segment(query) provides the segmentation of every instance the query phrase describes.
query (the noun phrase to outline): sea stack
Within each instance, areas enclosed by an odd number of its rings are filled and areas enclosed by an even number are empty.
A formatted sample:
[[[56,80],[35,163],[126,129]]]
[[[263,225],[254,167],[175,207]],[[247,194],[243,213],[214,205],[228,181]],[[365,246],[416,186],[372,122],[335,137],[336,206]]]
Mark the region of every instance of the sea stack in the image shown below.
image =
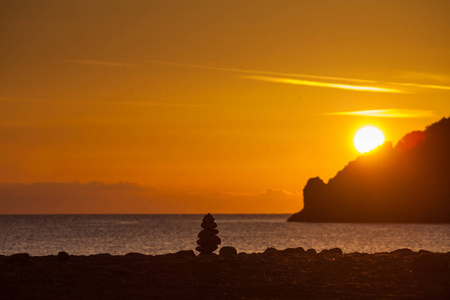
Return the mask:
[[[212,215],[209,213],[203,217],[201,226],[203,229],[198,235],[199,239],[196,244],[200,245],[195,249],[201,253],[201,255],[210,254],[216,250],[221,242],[221,240],[216,234],[220,231],[216,229],[217,225],[214,221],[215,220]]]

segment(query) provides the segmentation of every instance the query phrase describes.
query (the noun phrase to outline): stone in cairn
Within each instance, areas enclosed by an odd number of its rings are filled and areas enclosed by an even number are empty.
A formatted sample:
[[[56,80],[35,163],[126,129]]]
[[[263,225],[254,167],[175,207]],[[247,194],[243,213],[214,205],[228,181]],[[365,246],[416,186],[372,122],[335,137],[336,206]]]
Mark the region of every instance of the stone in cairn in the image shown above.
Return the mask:
[[[212,215],[208,213],[208,214],[204,216],[201,226],[203,229],[198,235],[199,239],[196,244],[200,245],[195,249],[202,254],[210,254],[217,249],[219,244],[221,243],[221,239],[216,235],[219,231],[216,229],[217,225],[214,221],[215,220]]]

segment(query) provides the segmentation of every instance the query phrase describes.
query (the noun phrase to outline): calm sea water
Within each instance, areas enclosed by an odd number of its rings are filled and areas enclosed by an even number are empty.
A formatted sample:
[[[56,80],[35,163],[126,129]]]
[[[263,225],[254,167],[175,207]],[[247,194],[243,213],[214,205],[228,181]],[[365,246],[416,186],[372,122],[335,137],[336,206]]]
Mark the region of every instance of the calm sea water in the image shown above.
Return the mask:
[[[30,215],[20,216],[0,215],[0,254],[5,255],[22,252],[27,252],[33,255],[54,255],[63,250],[76,255],[86,255],[100,253],[108,253],[116,255],[123,255],[130,252],[138,252],[146,254],[161,254],[182,250],[195,249],[197,237],[203,215]],[[395,250],[401,248],[409,248],[416,251],[422,249],[437,252],[450,252],[450,224],[376,224],[330,223],[289,223],[285,221],[290,215],[214,215],[220,231],[218,235],[222,240],[221,246],[227,245],[236,247],[239,252],[263,252],[268,246],[280,249],[295,247],[313,248],[317,250],[339,247],[345,252],[365,252],[370,253]]]

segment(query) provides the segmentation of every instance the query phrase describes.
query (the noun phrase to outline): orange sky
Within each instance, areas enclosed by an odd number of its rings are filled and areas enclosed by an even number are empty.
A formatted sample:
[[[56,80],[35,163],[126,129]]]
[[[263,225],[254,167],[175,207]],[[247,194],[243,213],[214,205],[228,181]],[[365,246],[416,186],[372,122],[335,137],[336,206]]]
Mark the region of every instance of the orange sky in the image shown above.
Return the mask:
[[[352,144],[353,135],[362,125],[375,125],[384,131],[387,139],[395,143],[409,131],[420,130],[450,113],[450,1],[391,1],[147,1],[85,0],[79,1],[3,1],[0,5],[0,169],[0,183],[69,182],[135,183],[167,193],[210,195],[210,210],[224,212],[296,212],[301,206],[301,192],[308,178],[318,176],[326,181],[358,155]],[[289,201],[247,201],[240,196],[228,199],[229,208],[212,196],[214,192],[256,197],[271,190],[290,195]],[[193,199],[191,208],[176,202],[165,205],[163,201],[148,207],[144,212],[203,212],[201,201]],[[376,113],[353,113],[368,110],[383,110]],[[132,202],[125,211],[134,211]],[[38,213],[51,211],[45,206]]]

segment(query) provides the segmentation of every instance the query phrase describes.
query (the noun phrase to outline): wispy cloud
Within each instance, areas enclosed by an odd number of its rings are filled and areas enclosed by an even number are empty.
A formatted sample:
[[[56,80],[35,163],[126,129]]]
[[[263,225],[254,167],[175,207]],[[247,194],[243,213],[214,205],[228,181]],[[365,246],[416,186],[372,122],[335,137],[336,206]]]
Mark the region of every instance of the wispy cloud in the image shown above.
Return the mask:
[[[299,210],[299,200],[302,194],[298,192],[289,192],[279,189],[269,189],[265,191],[244,194],[220,192],[200,192],[161,190],[126,182],[110,184],[99,182],[83,183],[75,182],[57,183],[59,182],[41,183],[28,184],[18,183],[0,184],[0,211],[4,214],[65,214],[88,213],[95,214],[140,213],[199,213],[205,211],[213,211],[219,213],[291,213]],[[273,203],[279,204],[274,208]]]
[[[73,60],[71,61],[67,61],[65,62],[73,64],[92,65],[97,66],[116,67],[135,67],[140,65],[133,63],[117,62],[109,61],[89,60]]]
[[[230,68],[192,64],[178,63],[162,61],[140,61],[122,62],[95,60],[73,60],[66,63],[97,66],[114,67],[140,67],[146,65],[161,65],[192,68],[246,74],[251,74],[250,76],[244,77],[262,81],[309,86],[332,88],[343,89],[357,91],[373,92],[396,93],[407,93],[409,92],[398,88],[401,87],[421,89],[450,90],[450,86],[446,85],[442,85],[424,84],[412,82],[384,82],[376,80],[343,77],[327,76],[293,73],[276,72]],[[344,83],[354,83],[357,85],[350,85]],[[303,80],[297,80],[294,78],[300,78]]]
[[[393,82],[389,82],[388,84],[400,86],[411,87],[419,88],[424,89],[433,89],[446,90],[450,90],[450,86],[436,85],[425,84],[411,83]]]
[[[395,76],[402,80],[401,81],[411,82],[412,81],[430,81],[439,82],[443,83],[450,82],[450,77],[445,75],[441,74],[422,72],[406,71],[404,71]]]
[[[358,79],[352,78],[341,77],[323,76],[303,74],[293,73],[285,73],[265,71],[251,70],[240,69],[208,66],[192,64],[173,63],[169,62],[157,61],[143,61],[143,63],[150,64],[156,64],[172,66],[184,67],[202,69],[210,70],[231,72],[238,73],[255,74],[266,75],[278,76],[289,77],[324,80],[341,81],[359,83],[377,83],[377,81],[373,80]]]
[[[281,83],[296,85],[300,85],[318,87],[322,87],[339,89],[359,91],[372,92],[395,93],[402,93],[402,91],[396,89],[392,89],[373,86],[364,86],[343,84],[328,82],[311,81],[307,80],[301,80],[288,78],[284,78],[263,76],[241,76],[244,78],[254,79],[257,80],[270,82]]]
[[[276,72],[228,68],[189,64],[167,62],[161,61],[143,61],[140,63],[151,64],[156,64],[172,66],[185,67],[229,72],[271,76],[299,78],[307,79],[322,80],[337,81],[337,83],[331,83],[334,86],[330,86],[330,83],[324,82],[307,80],[302,82],[309,83],[307,84],[303,83],[300,85],[305,85],[321,87],[325,87],[340,88],[359,91],[379,92],[398,93],[406,93],[408,92],[394,88],[387,88],[379,87],[379,85],[384,85],[402,87],[407,87],[423,89],[427,89],[450,90],[450,86],[442,85],[423,84],[411,82],[384,82],[376,80],[351,78],[344,77],[324,76],[305,74]],[[369,87],[361,86],[356,86],[356,88],[346,88],[347,84],[340,84],[343,82],[370,84],[374,86],[367,86]],[[282,83],[296,84],[300,84],[300,82],[294,83],[292,79],[285,78],[289,80]],[[313,81],[314,84],[308,84]],[[442,76],[438,78],[442,80]],[[271,82],[275,82],[274,80],[270,80]],[[281,80],[276,81],[281,83]],[[315,84],[317,82],[320,84]]]
[[[33,99],[27,98],[29,99],[23,98],[16,98],[6,97],[0,96],[0,102],[20,103],[26,102],[31,103],[50,103],[55,102],[57,101],[45,99]]]
[[[363,116],[367,117],[390,118],[422,118],[433,117],[434,115],[433,111],[427,110],[402,109],[379,109],[377,110],[351,111],[345,112],[338,112],[324,113],[321,115],[328,115],[351,116]]]
[[[375,80],[369,80],[343,77],[323,76],[292,73],[284,73],[264,71],[238,69],[206,66],[191,64],[184,64],[156,61],[146,61],[143,63],[152,64],[157,64],[173,66],[194,68],[219,71],[232,72],[236,73],[253,74],[248,76],[240,76],[243,78],[272,82],[307,86],[333,88],[340,89],[357,91],[372,92],[397,93],[404,93],[403,91],[392,88],[387,88],[376,86],[380,83]],[[347,82],[361,84],[371,84],[371,86],[354,85],[346,84]],[[327,81],[337,81],[335,82],[325,82]],[[293,78],[302,78],[301,80]]]
[[[104,101],[100,101],[99,104],[121,105],[132,106],[153,106],[174,107],[198,108],[217,107],[222,107],[223,105],[204,103],[206,104],[198,103],[183,103],[179,102],[175,103],[157,102],[147,101],[149,102],[143,101],[123,101],[117,102],[119,101],[110,102]]]
[[[37,103],[60,104],[85,104],[94,105],[92,104],[101,105],[108,105],[131,106],[150,106],[171,107],[194,108],[221,107],[225,106],[223,105],[204,103],[187,103],[177,102],[169,103],[171,102],[148,101],[109,101],[99,100],[95,101],[85,100],[71,100],[49,99],[42,99],[20,98],[16,98],[4,97],[0,96],[0,102],[19,103]]]

